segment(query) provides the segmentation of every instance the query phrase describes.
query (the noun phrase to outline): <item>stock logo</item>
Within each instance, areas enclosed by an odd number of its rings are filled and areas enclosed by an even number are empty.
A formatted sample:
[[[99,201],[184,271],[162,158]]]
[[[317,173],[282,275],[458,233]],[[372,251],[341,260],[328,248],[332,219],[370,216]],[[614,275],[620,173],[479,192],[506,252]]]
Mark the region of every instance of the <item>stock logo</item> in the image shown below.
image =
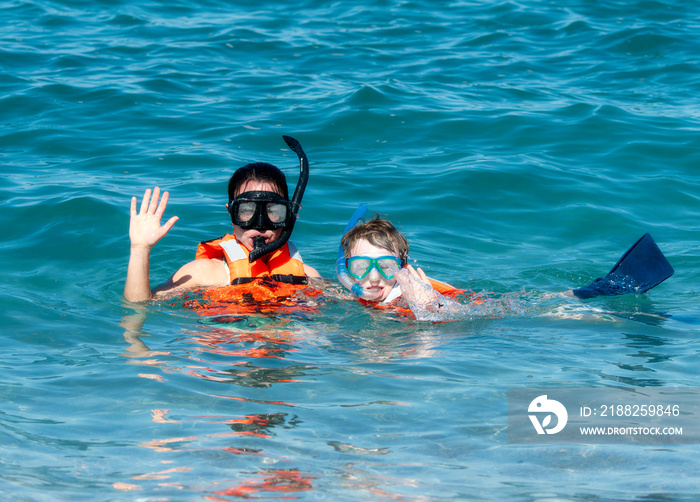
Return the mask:
[[[532,423],[538,434],[555,434],[564,429],[568,419],[568,414],[565,407],[558,401],[551,399],[547,399],[547,395],[541,395],[534,399],[530,404],[527,412],[536,414],[528,415]],[[556,426],[548,428],[552,420],[553,414],[557,419]],[[541,422],[539,421],[538,416],[546,413]]]

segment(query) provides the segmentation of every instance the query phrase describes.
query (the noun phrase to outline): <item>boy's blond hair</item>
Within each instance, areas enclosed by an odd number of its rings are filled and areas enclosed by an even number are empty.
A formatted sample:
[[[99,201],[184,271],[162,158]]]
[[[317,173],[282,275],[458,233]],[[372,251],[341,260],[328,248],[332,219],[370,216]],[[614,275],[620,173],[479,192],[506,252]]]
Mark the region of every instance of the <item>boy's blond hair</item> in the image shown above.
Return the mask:
[[[350,258],[352,250],[355,245],[359,240],[363,239],[375,246],[384,249],[397,256],[403,261],[406,261],[408,253],[409,247],[407,240],[394,226],[391,222],[380,217],[376,216],[375,218],[356,226],[345,234],[342,238],[341,243],[346,258]]]

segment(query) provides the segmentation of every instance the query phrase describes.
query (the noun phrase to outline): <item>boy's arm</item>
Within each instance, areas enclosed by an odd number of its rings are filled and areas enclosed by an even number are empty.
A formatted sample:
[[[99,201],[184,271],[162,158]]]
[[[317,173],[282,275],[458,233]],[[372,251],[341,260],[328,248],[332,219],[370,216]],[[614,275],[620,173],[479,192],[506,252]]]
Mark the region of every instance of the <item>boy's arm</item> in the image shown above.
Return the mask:
[[[170,218],[163,226],[159,225],[167,204],[169,195],[166,191],[159,202],[160,191],[159,187],[154,187],[152,199],[150,188],[145,191],[139,212],[136,211],[137,197],[131,199],[129,236],[131,242],[130,255],[124,291],[124,296],[128,301],[135,302],[145,301],[152,298],[149,279],[150,255],[151,249],[160,239],[164,237],[178,219],[177,215]]]

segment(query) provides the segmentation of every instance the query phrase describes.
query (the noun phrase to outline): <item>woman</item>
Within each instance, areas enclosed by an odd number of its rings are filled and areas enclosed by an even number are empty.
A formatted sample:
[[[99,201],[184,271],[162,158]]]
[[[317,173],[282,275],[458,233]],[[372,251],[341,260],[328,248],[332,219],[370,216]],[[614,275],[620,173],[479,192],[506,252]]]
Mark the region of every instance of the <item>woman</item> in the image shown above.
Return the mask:
[[[162,226],[160,222],[166,208],[169,194],[164,192],[161,199],[159,187],[146,190],[140,208],[137,213],[137,198],[133,197],[131,203],[130,235],[131,247],[124,296],[128,301],[137,302],[149,300],[156,295],[168,296],[180,290],[201,287],[212,287],[249,282],[254,278],[266,276],[277,281],[303,285],[309,277],[320,277],[317,271],[303,262],[296,248],[289,240],[308,178],[308,162],[298,142],[292,138],[283,137],[300,158],[301,175],[292,200],[288,199],[288,189],[285,176],[276,166],[264,163],[249,164],[237,170],[229,180],[228,188],[229,202],[226,206],[232,218],[233,233],[211,241],[200,243],[196,259],[184,265],[165,282],[151,290],[149,278],[150,252],[154,245],[168,233],[178,219],[175,215]]]

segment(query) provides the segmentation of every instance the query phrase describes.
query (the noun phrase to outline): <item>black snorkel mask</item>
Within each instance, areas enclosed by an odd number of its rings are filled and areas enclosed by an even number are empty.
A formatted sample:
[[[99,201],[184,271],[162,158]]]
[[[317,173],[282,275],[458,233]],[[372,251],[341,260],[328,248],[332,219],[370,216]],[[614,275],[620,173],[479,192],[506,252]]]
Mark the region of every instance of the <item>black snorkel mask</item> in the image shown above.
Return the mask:
[[[229,203],[229,212],[234,224],[246,230],[255,229],[261,231],[274,230],[287,227],[290,220],[293,216],[291,203],[275,192],[263,191],[249,191],[241,194]]]
[[[276,193],[264,191],[256,191],[244,192],[229,203],[228,209],[233,223],[243,229],[270,230],[283,229],[279,237],[275,240],[265,244],[265,238],[261,236],[253,239],[254,248],[249,255],[249,262],[253,262],[263,256],[279,249],[287,242],[292,233],[305,189],[308,182],[309,166],[307,158],[301,146],[297,140],[289,136],[282,136],[286,143],[298,156],[300,164],[300,176],[291,201],[286,200]]]

